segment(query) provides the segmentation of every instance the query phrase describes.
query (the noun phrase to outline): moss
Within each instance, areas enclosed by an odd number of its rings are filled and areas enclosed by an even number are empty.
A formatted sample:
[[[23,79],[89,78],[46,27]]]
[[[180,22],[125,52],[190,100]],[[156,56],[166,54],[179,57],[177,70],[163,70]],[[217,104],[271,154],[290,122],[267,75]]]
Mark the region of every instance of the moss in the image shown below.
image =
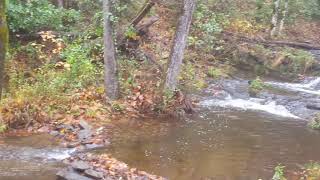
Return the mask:
[[[316,115],[308,124],[309,127],[316,130],[320,130],[320,113],[316,114]]]
[[[264,89],[265,85],[263,81],[261,80],[259,76],[257,77],[255,77],[257,78],[251,81],[249,81],[249,85],[250,83],[249,88],[250,90],[258,92]]]
[[[221,77],[225,77],[225,76],[224,72],[220,69],[215,68],[211,67],[208,69],[207,75],[212,78],[217,79]]]

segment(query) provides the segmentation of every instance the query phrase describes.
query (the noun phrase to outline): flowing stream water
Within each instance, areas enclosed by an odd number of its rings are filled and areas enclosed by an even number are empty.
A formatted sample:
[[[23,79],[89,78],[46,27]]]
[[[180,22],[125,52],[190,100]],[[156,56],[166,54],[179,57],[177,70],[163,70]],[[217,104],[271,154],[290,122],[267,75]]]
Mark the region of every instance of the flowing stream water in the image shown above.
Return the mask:
[[[70,156],[74,150],[70,149],[59,148],[57,143],[51,136],[42,134],[23,137],[14,137],[16,136],[1,138],[0,136],[0,180],[56,180],[56,172],[64,166],[60,161]]]
[[[202,99],[199,104],[200,112],[183,120],[171,119],[157,119],[145,121],[138,121],[127,123],[118,123],[118,128],[113,137],[112,146],[105,151],[134,167],[153,173],[165,176],[175,180],[211,179],[244,180],[271,179],[274,167],[280,162],[292,171],[300,166],[311,161],[320,161],[320,132],[309,129],[305,119],[318,111],[306,108],[307,103],[320,103],[320,78],[308,78],[304,81],[299,83],[290,83],[270,81],[266,83],[274,87],[270,92],[266,92],[255,98],[250,97],[248,93],[248,80],[225,80],[221,83],[217,82],[206,90]]]
[[[119,121],[115,125],[111,146],[103,150],[98,153],[109,153],[133,167],[175,180],[219,179],[236,180],[245,180],[270,179],[273,174],[273,169],[278,163],[282,163],[288,169],[293,169],[310,161],[320,161],[320,132],[308,129],[306,119],[311,117],[318,111],[306,108],[310,104],[320,104],[320,78],[312,77],[298,83],[279,82],[270,80],[266,82],[273,88],[271,90],[264,92],[253,98],[248,93],[248,79],[243,79],[216,81],[201,94],[201,99],[198,106],[198,113],[182,119],[163,119],[133,120],[126,122]],[[0,138],[0,180],[56,180],[55,173],[63,166],[60,161],[65,158],[69,157],[74,150],[59,148],[50,136],[38,135],[27,137],[10,137]]]

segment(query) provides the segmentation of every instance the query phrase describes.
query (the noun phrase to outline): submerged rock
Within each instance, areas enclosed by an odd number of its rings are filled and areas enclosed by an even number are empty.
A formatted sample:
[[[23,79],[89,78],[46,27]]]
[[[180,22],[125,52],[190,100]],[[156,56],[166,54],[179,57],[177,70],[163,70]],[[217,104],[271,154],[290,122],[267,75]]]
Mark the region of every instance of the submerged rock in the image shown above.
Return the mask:
[[[72,163],[71,166],[73,169],[80,171],[84,171],[90,168],[89,164],[83,161],[76,161]]]
[[[86,121],[82,120],[80,120],[79,124],[80,128],[87,130],[91,130],[92,128]]]
[[[92,180],[94,179],[81,175],[77,172],[72,169],[68,168],[67,168],[65,169],[64,169],[60,171],[56,174],[59,180]]]
[[[92,178],[98,179],[102,179],[104,176],[103,172],[96,171],[91,169],[87,169],[87,171],[86,169],[84,173],[86,173],[84,174]]]
[[[86,143],[85,148],[89,150],[96,149],[104,147],[104,145],[102,144],[87,144]]]
[[[305,106],[309,109],[316,110],[320,110],[320,103],[315,103],[313,104],[308,104]]]
[[[49,134],[53,136],[58,136],[60,133],[57,131],[51,131]]]
[[[92,134],[91,130],[85,129],[81,130],[77,133],[77,135],[79,140],[82,141],[88,140],[92,135]]]

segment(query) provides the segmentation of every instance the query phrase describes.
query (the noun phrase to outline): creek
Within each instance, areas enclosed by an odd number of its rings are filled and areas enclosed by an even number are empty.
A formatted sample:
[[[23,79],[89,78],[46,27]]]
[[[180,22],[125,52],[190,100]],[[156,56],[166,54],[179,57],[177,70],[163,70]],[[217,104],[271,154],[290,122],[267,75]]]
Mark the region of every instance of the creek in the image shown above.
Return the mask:
[[[248,80],[226,80],[211,86],[204,91],[205,95],[199,103],[199,113],[182,120],[170,119],[157,119],[145,121],[138,121],[127,123],[118,123],[118,128],[113,137],[112,146],[105,151],[134,167],[175,180],[212,179],[231,179],[244,180],[271,179],[274,167],[280,163],[290,170],[296,169],[300,166],[311,161],[320,161],[320,132],[308,129],[306,118],[317,112],[306,107],[307,103],[319,103],[320,83],[320,78],[309,78],[299,83],[291,83],[270,81],[266,82],[276,88],[270,92],[266,92],[252,99],[247,92],[248,86]]]
[[[199,95],[200,99],[197,113],[182,119],[158,119],[120,121],[115,124],[112,134],[112,144],[107,148],[96,152],[99,153],[109,153],[133,167],[152,173],[176,180],[213,179],[230,179],[245,180],[270,179],[273,174],[273,168],[281,162],[288,169],[293,170],[310,161],[320,161],[320,132],[308,129],[306,120],[319,111],[310,107],[310,103],[314,107],[320,106],[320,77],[309,77],[299,82],[290,83],[272,79],[267,79],[266,84],[272,88],[259,94],[255,97],[251,97],[248,93],[248,79],[242,77],[232,80],[225,80],[215,81]],[[7,180],[54,180],[56,172],[63,167],[61,160],[71,156],[75,150],[60,148],[50,136],[40,135],[33,135],[25,137],[0,137],[0,180]]]

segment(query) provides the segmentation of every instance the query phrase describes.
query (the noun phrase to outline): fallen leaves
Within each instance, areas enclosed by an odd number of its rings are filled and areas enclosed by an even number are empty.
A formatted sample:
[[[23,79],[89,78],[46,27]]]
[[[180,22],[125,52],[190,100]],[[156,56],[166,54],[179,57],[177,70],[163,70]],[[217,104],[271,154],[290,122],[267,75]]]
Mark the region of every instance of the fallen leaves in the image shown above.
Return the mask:
[[[131,168],[126,164],[106,154],[99,155],[91,154],[81,154],[77,156],[69,158],[65,162],[71,166],[72,167],[76,164],[86,164],[80,168],[85,167],[84,172],[83,171],[78,171],[79,174],[87,176],[86,172],[85,171],[89,169],[95,172],[100,172],[103,177],[107,179],[112,179],[119,180],[117,179],[138,180],[142,179],[155,180],[165,180],[166,178],[154,175],[149,174],[143,171],[140,171],[134,168]]]

